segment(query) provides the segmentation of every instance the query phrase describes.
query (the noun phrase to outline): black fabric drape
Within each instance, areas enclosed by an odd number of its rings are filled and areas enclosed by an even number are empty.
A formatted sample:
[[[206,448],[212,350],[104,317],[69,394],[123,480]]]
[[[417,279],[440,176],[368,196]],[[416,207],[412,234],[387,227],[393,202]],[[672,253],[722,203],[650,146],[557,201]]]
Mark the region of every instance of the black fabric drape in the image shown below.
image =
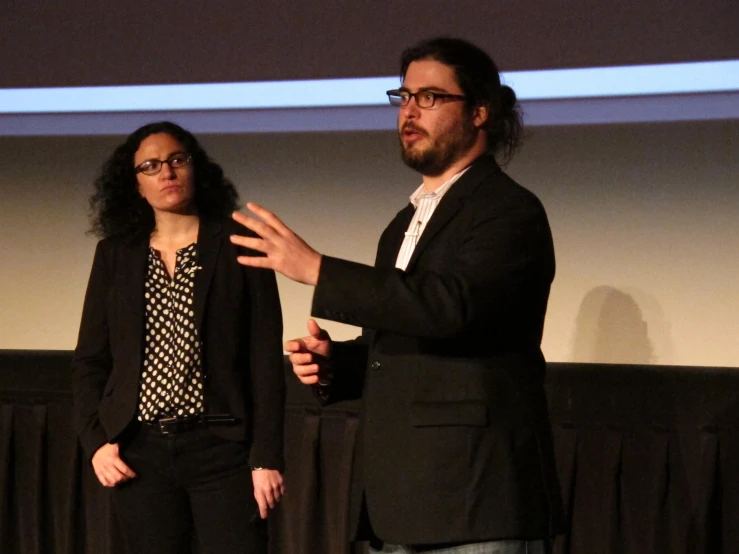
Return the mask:
[[[555,541],[555,554],[582,554],[593,552],[608,554],[632,553],[699,554],[736,552],[739,547],[739,473],[736,469],[739,458],[739,370],[735,369],[579,364],[550,364],[547,386],[560,478],[569,520],[569,533]]]
[[[285,367],[288,374],[285,438],[286,471],[285,476],[286,489],[290,491],[276,512],[272,524],[270,549],[273,554],[361,554],[367,552],[366,544],[349,544],[347,538],[349,528],[347,502],[349,496],[354,445],[358,427],[359,402],[341,402],[325,408],[320,408],[310,388],[302,385],[290,373],[290,367]]]
[[[569,532],[555,541],[555,554],[734,554],[739,538],[739,369],[573,364],[550,364],[547,385],[559,474],[569,522]],[[4,554],[120,554],[120,536],[106,489],[100,486],[76,442],[71,420],[70,352],[0,351],[0,551]],[[289,376],[285,442],[287,495],[270,520],[271,554],[358,554],[366,552],[365,545],[346,542],[348,496],[359,406],[355,401],[320,408],[310,390]]]
[[[42,397],[25,397],[21,396],[0,398],[0,421],[2,452],[0,456],[0,552],[11,554],[34,554],[119,553],[115,543],[117,535],[107,491],[98,485],[90,465],[83,462],[71,424],[71,398],[67,395],[56,397],[53,393]]]

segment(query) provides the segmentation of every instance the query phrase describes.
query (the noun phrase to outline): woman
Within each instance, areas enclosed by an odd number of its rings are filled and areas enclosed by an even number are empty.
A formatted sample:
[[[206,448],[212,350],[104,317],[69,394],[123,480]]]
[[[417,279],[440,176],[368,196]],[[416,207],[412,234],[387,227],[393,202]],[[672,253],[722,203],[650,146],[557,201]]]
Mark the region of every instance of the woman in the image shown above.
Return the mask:
[[[113,152],[95,183],[96,191],[91,200],[94,233],[100,236],[86,293],[78,342],[72,365],[76,425],[82,445],[102,486],[112,487],[112,500],[131,552],[181,553],[189,551],[193,528],[202,553],[266,553],[264,525],[260,523],[284,492],[281,473],[284,390],[281,313],[274,272],[240,266],[235,259],[247,252],[231,244],[228,237],[237,230],[229,217],[236,207],[237,193],[218,165],[211,161],[192,134],[170,122],[159,122],[137,129]]]

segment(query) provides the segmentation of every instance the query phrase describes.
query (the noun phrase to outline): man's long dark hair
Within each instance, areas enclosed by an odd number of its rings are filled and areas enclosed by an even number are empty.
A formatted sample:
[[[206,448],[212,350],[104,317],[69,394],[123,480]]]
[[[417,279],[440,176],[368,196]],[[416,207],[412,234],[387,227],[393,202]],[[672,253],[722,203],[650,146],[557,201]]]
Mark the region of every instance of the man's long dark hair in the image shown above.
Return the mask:
[[[152,134],[165,133],[178,140],[192,157],[195,193],[194,200],[200,218],[226,218],[237,208],[238,194],[232,183],[224,177],[223,169],[210,159],[195,137],[191,133],[174,123],[164,121],[148,124],[131,133],[115,150],[103,166],[101,173],[94,182],[95,192],[90,200],[92,226],[89,232],[101,238],[114,238],[126,240],[134,240],[147,237],[154,231],[155,223],[153,209],[139,193],[134,167],[134,156],[142,141]]]
[[[488,54],[476,46],[464,40],[456,38],[441,37],[424,41],[404,51],[401,57],[401,77],[403,79],[411,62],[427,59],[438,61],[450,67],[454,70],[457,81],[466,99],[466,105],[471,109],[480,106],[487,106],[489,115],[484,129],[487,133],[488,150],[501,153],[503,163],[508,163],[521,143],[523,127],[521,114],[515,93],[510,87],[501,84],[499,71],[495,63]]]

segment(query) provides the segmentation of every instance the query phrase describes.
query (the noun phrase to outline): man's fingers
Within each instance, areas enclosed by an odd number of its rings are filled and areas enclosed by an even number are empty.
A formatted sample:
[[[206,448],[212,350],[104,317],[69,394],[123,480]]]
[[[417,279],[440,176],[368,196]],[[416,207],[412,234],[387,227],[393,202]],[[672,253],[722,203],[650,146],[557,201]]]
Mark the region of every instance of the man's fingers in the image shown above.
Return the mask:
[[[292,353],[300,352],[305,350],[305,344],[302,339],[293,339],[285,342],[284,347],[285,350]]]
[[[268,239],[275,237],[278,233],[269,224],[237,211],[232,212],[232,218],[238,223],[254,232],[262,238],[270,240]]]
[[[248,202],[245,207],[257,216],[274,231],[283,236],[291,231],[274,213],[253,202]]]
[[[293,363],[293,372],[301,382],[306,385],[310,385],[317,384],[319,380],[319,374],[320,368],[319,364],[297,364]]]
[[[302,351],[290,354],[288,358],[294,365],[302,366],[313,363],[313,354],[308,352]]]
[[[321,340],[327,340],[327,334],[317,323],[314,319],[309,319],[307,322],[307,328],[309,333],[313,338]]]
[[[293,370],[295,374],[299,377],[308,377],[314,375],[318,375],[320,368],[319,364],[302,364],[298,365],[293,363]]]
[[[314,319],[308,319],[307,322],[307,328],[310,335],[315,338],[319,338],[321,331],[320,327]]]
[[[292,339],[285,342],[284,347],[285,350],[292,353],[309,353],[314,351],[312,350],[318,346],[321,342],[329,338],[322,339],[311,336],[307,336],[299,339]],[[321,333],[325,333],[325,331],[321,329]]]
[[[238,256],[236,261],[242,265],[260,268],[274,269],[272,260],[266,257]]]
[[[236,260],[241,264],[246,266],[271,269],[282,274],[290,279],[306,284],[313,285],[317,283],[322,259],[321,254],[314,250],[280,221],[274,214],[254,203],[248,203],[246,207],[262,218],[262,222],[236,211],[232,215],[233,219],[260,236],[256,239],[232,234],[230,238],[233,243],[254,249],[266,255],[266,257],[240,257]]]
[[[261,252],[266,253],[267,247],[267,243],[261,238],[250,237],[239,235],[231,235],[230,239],[232,243],[249,249]]]
[[[305,385],[316,385],[319,381],[319,377],[317,373],[314,373],[309,375],[303,376],[296,373],[296,375],[301,383]]]

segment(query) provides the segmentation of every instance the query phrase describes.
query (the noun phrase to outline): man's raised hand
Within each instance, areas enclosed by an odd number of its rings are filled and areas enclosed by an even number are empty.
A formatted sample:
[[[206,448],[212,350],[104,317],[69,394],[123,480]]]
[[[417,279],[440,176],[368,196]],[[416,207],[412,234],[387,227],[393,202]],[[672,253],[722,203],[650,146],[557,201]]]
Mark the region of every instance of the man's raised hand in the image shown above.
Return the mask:
[[[275,215],[271,212],[254,203],[247,203],[246,208],[261,219],[261,221],[239,212],[234,212],[232,216],[234,220],[257,234],[259,237],[249,237],[238,235],[232,235],[230,239],[232,243],[264,253],[266,257],[256,256],[238,256],[237,261],[242,265],[254,267],[268,268],[280,273],[292,280],[313,286],[317,285],[321,262],[321,254],[314,250],[299,236],[290,229]]]

